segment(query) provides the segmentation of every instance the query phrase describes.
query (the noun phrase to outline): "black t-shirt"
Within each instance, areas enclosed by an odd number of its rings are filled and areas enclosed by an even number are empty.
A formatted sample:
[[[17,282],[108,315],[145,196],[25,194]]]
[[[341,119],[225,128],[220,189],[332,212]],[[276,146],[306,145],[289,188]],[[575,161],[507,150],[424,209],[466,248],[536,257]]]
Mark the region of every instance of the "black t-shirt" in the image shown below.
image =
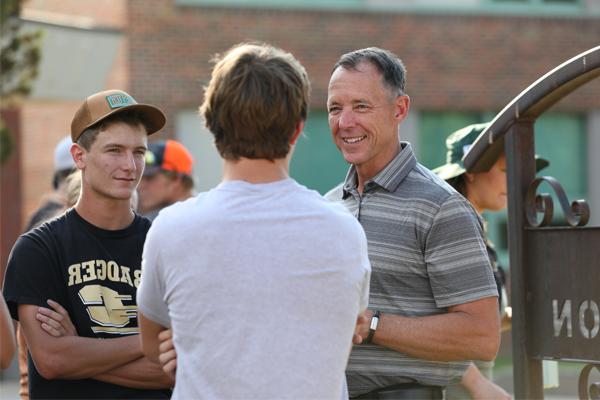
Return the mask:
[[[125,229],[114,231],[103,230],[87,222],[73,208],[61,216],[22,235],[17,241],[9,257],[4,286],[4,295],[13,318],[18,320],[18,304],[28,304],[48,307],[46,299],[54,299],[66,309],[79,335],[85,337],[110,339],[138,333],[136,293],[141,275],[141,258],[143,246],[150,223],[147,219],[136,215],[131,225]],[[102,382],[92,379],[70,380],[47,380],[40,375],[29,355],[29,385],[31,398],[169,398],[170,390],[140,390]]]

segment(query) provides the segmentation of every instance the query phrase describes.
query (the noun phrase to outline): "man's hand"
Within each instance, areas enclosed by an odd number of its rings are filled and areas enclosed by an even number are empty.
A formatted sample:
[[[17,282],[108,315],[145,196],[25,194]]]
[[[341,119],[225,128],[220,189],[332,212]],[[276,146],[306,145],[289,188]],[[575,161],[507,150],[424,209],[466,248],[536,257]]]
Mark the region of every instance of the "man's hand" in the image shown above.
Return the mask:
[[[58,303],[48,298],[47,303],[52,309],[43,307],[39,307],[35,318],[40,322],[42,329],[49,334],[55,337],[68,336],[78,336],[76,329],[71,321],[67,311]]]
[[[512,396],[507,393],[504,389],[492,382],[484,378],[482,382],[478,385],[470,392],[473,399],[476,400],[511,400]]]
[[[371,319],[373,315],[373,312],[369,310],[366,310],[358,316],[354,334],[353,337],[353,344],[361,344],[363,340],[367,338],[369,334],[370,324]]]
[[[171,379],[175,379],[177,363],[177,355],[174,346],[172,338],[172,333],[171,329],[167,329],[160,332],[158,336],[159,342],[159,360],[163,370]]]
[[[468,391],[473,399],[474,400],[509,400],[513,398],[502,388],[489,380],[484,376],[481,373],[474,363],[470,363],[469,367],[463,376],[461,383]]]

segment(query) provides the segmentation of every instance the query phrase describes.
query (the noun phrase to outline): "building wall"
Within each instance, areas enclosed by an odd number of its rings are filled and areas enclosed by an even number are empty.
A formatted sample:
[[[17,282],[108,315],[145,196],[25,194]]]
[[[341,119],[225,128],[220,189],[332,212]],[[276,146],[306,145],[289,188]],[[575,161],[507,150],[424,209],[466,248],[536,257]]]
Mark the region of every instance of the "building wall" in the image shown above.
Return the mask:
[[[306,66],[313,85],[312,109],[324,108],[327,84],[331,67],[342,52],[374,45],[390,49],[403,59],[408,69],[408,90],[415,109],[456,111],[475,110],[499,110],[522,90],[550,69],[571,57],[598,44],[600,25],[597,18],[531,17],[476,15],[449,15],[313,10],[285,10],[221,7],[177,6],[173,0],[130,0],[129,5],[127,32],[130,42],[130,74],[132,90],[146,100],[166,108],[172,129],[177,109],[197,106],[202,101],[202,84],[208,80],[211,66],[210,57],[234,44],[246,40],[266,41],[290,51]],[[600,107],[599,83],[584,89],[559,108],[566,110],[587,110]]]
[[[340,55],[356,48],[377,46],[390,49],[403,59],[408,69],[407,91],[411,98],[411,118],[401,126],[401,137],[411,142],[419,157],[431,168],[444,162],[444,137],[465,124],[489,120],[511,100],[534,81],[565,60],[597,45],[600,37],[600,19],[592,14],[576,16],[486,13],[473,2],[463,2],[461,6],[473,8],[468,12],[446,12],[449,6],[442,12],[400,9],[385,12],[294,8],[287,3],[276,9],[258,1],[249,2],[257,7],[232,6],[240,1],[226,1],[230,6],[207,6],[220,2],[200,0],[131,0],[128,4],[128,21],[126,32],[131,48],[129,57],[131,89],[146,101],[161,106],[166,110],[169,122],[162,135],[175,137],[192,149],[198,160],[195,172],[199,190],[207,190],[220,180],[220,162],[196,112],[203,96],[203,85],[210,79],[211,57],[236,43],[247,40],[265,41],[292,52],[307,68],[313,87],[311,110],[304,135],[299,141],[291,167],[291,175],[302,183],[323,193],[342,178],[347,167],[330,142],[325,109],[327,86],[332,66]],[[581,115],[600,108],[600,79],[565,99],[551,110]],[[433,1],[423,0],[418,4],[431,5]],[[446,122],[447,113],[455,116]]]
[[[77,99],[82,99],[93,91],[119,87],[127,90],[141,101],[157,105],[166,110],[169,122],[165,130],[155,137],[177,137],[193,148],[203,148],[195,154],[200,161],[211,138],[195,139],[203,124],[194,115],[202,99],[202,88],[209,78],[212,56],[241,41],[248,40],[266,41],[290,51],[306,66],[313,85],[311,118],[316,118],[311,134],[328,135],[324,112],[327,85],[331,67],[342,53],[358,48],[374,45],[391,49],[403,59],[408,69],[408,91],[412,101],[411,119],[402,126],[401,136],[411,141],[420,154],[427,144],[421,141],[421,114],[447,112],[488,114],[497,112],[533,81],[564,60],[598,44],[600,25],[597,17],[524,16],[502,15],[411,13],[407,11],[391,12],[373,12],[184,6],[174,0],[30,0],[25,3],[24,14],[30,22],[43,24],[56,32],[46,37],[47,41],[57,37],[72,37],[74,41],[88,40],[94,52],[63,52],[64,69],[55,62],[39,75],[52,80],[70,80],[72,71],[67,67],[73,63],[105,64],[100,70],[90,68],[92,86],[72,85],[63,93],[56,81],[34,88],[34,98],[24,106],[22,136],[25,145],[22,156],[23,197],[22,222],[35,209],[41,196],[49,189],[53,146],[68,130]],[[555,110],[586,114],[600,109],[600,79],[587,86],[556,106]],[[220,175],[213,162],[195,173],[202,174],[209,169],[212,176],[201,189],[206,189]],[[295,162],[307,157],[299,148]],[[590,194],[599,190],[591,187],[593,178],[590,173]],[[71,45],[62,43],[62,52]],[[72,35],[62,35],[68,29]],[[107,46],[93,46],[97,42]]]
[[[125,73],[126,69],[123,64],[126,59],[123,54],[125,50],[123,35],[119,30],[99,28],[92,29],[52,24],[35,21],[25,21],[25,28],[29,30],[41,30],[43,34],[42,43],[42,55],[39,66],[39,74],[33,85],[31,99],[79,100],[90,94],[107,87],[110,78],[112,84],[124,84]]]
[[[53,164],[54,146],[65,136],[70,134],[70,127],[71,119],[79,105],[79,101],[38,101],[30,100],[21,107],[21,126],[22,132],[20,154],[22,173],[22,182],[21,189],[22,193],[23,211],[21,218],[21,228],[24,228],[29,217],[41,203],[44,195],[52,190]]]
[[[120,29],[126,24],[126,12],[127,0],[24,0],[22,7],[22,17],[29,19],[43,19],[50,22],[72,25],[75,23],[80,26],[95,27],[99,26],[107,28]]]
[[[0,118],[2,118],[2,124],[9,130],[9,134],[12,139],[11,148],[11,152],[0,167],[0,219],[1,223],[0,230],[0,288],[3,282],[6,263],[15,238],[19,235],[19,230],[21,207],[21,181],[20,156],[21,138],[20,113],[19,109],[4,108],[0,110]]]

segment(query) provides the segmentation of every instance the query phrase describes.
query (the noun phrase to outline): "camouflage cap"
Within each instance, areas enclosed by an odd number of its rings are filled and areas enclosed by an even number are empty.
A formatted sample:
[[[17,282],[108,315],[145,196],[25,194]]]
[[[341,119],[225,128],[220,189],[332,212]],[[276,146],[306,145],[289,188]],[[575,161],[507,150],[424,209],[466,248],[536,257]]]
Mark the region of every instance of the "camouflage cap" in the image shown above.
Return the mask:
[[[479,135],[488,127],[490,123],[486,122],[487,123],[473,124],[460,129],[450,134],[446,140],[447,155],[445,164],[432,170],[442,179],[448,180],[463,174],[466,170],[462,161],[463,157],[468,151]],[[536,155],[536,171],[539,171],[548,166],[549,162],[545,159]]]

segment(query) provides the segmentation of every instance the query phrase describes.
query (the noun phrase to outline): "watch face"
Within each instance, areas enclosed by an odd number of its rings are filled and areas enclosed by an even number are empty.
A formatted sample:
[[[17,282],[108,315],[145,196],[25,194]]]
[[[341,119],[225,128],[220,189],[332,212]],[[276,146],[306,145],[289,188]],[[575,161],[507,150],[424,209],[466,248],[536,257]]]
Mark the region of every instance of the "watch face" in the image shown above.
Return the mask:
[[[379,318],[380,317],[374,316],[373,316],[371,320],[370,327],[371,330],[376,330],[378,324]]]

